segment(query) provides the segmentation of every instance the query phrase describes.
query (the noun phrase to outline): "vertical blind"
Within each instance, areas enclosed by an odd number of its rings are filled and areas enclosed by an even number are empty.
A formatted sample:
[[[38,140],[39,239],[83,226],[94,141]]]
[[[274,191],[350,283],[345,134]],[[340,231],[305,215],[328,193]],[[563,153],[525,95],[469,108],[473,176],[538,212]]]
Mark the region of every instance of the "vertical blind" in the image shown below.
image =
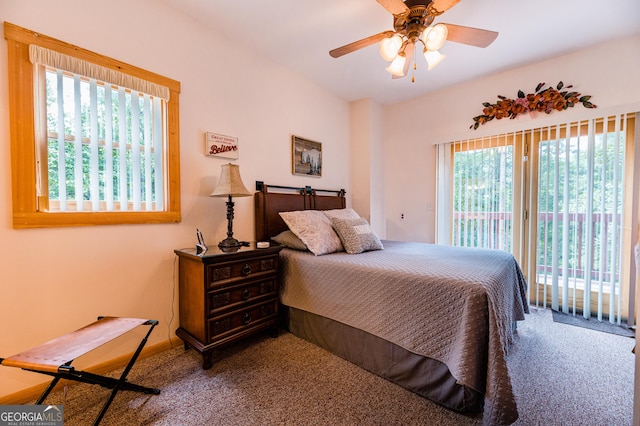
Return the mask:
[[[48,142],[47,149],[48,190],[42,187],[41,192],[48,192],[49,210],[70,211],[159,211],[164,209],[164,195],[163,116],[165,112],[165,100],[149,94],[100,81],[67,71],[42,67],[46,75],[47,104],[46,113]]]
[[[164,119],[169,92],[167,87],[112,69],[36,45],[29,45],[29,59],[35,65],[36,74],[44,75],[42,89],[46,95],[46,106],[41,109],[47,132],[46,140],[39,143],[39,152],[47,152],[46,161],[40,161],[38,181],[40,197],[46,194],[48,211],[164,211]],[[49,183],[43,189],[43,182]]]
[[[500,249],[512,252],[522,265],[529,282],[529,302],[546,307],[549,299],[552,309],[575,314],[581,311],[585,318],[591,318],[593,305],[599,321],[607,315],[610,322],[620,324],[622,303],[621,284],[622,232],[624,206],[626,113],[614,116],[511,133],[490,137],[458,141],[438,146],[438,222],[437,243],[444,244]]]
[[[461,246],[493,248],[511,251],[513,227],[513,180],[514,146],[515,135],[511,134],[472,140],[462,140],[438,147],[439,165],[438,220],[449,224],[445,227],[439,227],[438,236],[438,243]],[[450,216],[452,221],[446,220]]]
[[[540,185],[538,192],[537,283],[551,285],[551,309],[575,314],[581,308],[584,318],[591,318],[594,304],[597,318],[602,321],[605,314],[611,323],[621,323],[621,283],[622,219],[624,208],[624,180],[626,118],[624,114],[604,119],[565,124],[533,131],[532,138],[538,142],[539,167],[537,172]]]

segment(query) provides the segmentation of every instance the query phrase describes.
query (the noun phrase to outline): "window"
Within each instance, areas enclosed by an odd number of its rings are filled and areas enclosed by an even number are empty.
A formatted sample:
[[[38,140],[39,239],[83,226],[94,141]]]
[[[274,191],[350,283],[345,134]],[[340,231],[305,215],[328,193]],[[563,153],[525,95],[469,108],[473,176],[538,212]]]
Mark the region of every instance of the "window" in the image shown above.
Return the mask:
[[[180,222],[179,174],[179,136],[178,102],[180,83],[175,81],[5,22],[5,37],[8,41],[12,163],[13,228],[136,223]]]

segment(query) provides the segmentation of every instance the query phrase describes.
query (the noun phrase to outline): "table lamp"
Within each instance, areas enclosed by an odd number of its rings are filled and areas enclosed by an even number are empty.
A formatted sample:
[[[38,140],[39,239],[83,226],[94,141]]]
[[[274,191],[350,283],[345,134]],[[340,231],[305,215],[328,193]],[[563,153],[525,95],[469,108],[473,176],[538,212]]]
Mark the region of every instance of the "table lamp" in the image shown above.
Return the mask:
[[[240,247],[248,244],[240,242],[233,237],[234,202],[232,201],[232,197],[237,197],[250,196],[251,194],[246,188],[242,182],[239,170],[239,166],[234,164],[229,163],[221,165],[221,173],[216,187],[210,196],[215,197],[228,197],[227,203],[226,201],[228,226],[227,231],[227,238],[221,241],[218,245],[222,250],[236,250]]]

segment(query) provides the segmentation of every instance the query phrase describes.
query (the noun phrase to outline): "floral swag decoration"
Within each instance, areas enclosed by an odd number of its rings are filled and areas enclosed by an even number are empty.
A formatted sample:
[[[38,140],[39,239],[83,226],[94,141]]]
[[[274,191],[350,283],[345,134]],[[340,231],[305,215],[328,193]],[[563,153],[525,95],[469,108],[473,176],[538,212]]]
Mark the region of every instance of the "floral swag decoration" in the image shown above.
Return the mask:
[[[535,93],[525,95],[523,91],[519,89],[517,99],[513,100],[500,95],[498,95],[499,101],[494,104],[487,102],[483,102],[483,114],[473,118],[475,123],[470,126],[471,129],[477,129],[480,125],[492,120],[506,118],[514,119],[520,114],[532,112],[544,112],[549,114],[554,110],[561,111],[573,106],[578,103],[582,103],[585,108],[594,108],[598,107],[590,102],[591,95],[582,96],[579,92],[566,90],[560,91],[564,88],[571,89],[572,85],[564,86],[564,82],[560,81],[555,88],[551,87],[543,89],[546,83],[540,83],[536,86]]]

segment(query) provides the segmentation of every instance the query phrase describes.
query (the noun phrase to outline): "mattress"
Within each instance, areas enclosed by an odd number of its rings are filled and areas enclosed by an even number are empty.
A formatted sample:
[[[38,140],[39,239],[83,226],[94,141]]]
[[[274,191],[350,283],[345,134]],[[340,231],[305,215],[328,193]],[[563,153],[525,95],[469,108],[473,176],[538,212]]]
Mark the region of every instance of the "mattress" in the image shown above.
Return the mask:
[[[383,241],[385,249],[353,255],[342,252],[318,257],[306,252],[286,249],[281,252],[282,272],[281,300],[283,305],[314,314],[363,331],[420,356],[431,358],[445,364],[456,382],[484,395],[484,424],[511,424],[517,419],[517,409],[506,362],[509,346],[512,342],[514,321],[523,320],[528,308],[526,301],[526,283],[517,263],[511,254],[502,251],[441,246],[420,243]]]

